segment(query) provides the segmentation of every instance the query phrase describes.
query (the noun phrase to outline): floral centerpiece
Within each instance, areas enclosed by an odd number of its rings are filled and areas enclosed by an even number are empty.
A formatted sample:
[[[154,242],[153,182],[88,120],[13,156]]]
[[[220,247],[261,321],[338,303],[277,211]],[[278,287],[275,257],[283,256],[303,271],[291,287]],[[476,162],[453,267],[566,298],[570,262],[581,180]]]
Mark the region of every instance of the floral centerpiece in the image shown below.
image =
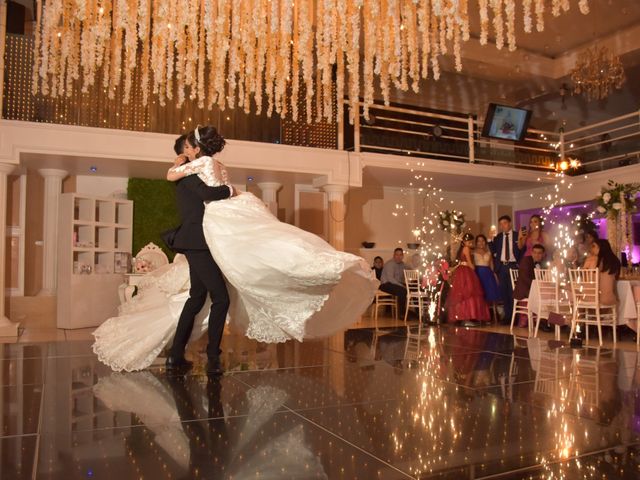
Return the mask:
[[[602,214],[606,214],[607,218],[616,219],[620,213],[634,213],[637,209],[635,198],[640,189],[640,183],[620,184],[610,180],[607,183],[608,187],[603,187],[597,199],[598,204],[597,211]]]
[[[439,228],[444,231],[449,232],[456,234],[460,234],[462,230],[466,225],[464,214],[462,212],[453,210],[454,211],[447,210],[439,212]]]
[[[636,197],[640,190],[640,183],[620,184],[609,179],[606,187],[602,188],[600,193],[597,198],[597,212],[605,215],[607,219],[607,237],[614,252],[619,256],[621,252],[626,250],[633,244],[631,214],[637,210]]]

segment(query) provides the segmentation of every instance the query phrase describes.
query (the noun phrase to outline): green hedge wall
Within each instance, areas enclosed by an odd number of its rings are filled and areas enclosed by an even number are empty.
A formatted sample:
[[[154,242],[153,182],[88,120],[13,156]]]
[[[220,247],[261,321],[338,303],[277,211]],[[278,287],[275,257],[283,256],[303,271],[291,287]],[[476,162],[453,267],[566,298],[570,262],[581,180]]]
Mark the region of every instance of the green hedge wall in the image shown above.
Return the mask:
[[[160,235],[164,231],[177,226],[180,222],[175,200],[175,183],[165,180],[129,178],[127,192],[128,198],[134,202],[133,227],[133,255],[136,255],[139,250],[151,242],[161,247],[171,261],[175,253],[167,248]]]

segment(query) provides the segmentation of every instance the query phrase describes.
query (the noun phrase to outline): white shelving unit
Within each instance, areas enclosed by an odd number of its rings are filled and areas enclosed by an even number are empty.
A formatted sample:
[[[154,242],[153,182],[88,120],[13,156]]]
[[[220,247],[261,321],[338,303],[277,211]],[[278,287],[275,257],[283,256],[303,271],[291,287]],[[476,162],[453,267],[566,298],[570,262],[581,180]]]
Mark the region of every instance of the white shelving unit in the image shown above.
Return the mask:
[[[94,197],[73,193],[62,194],[59,214],[58,273],[57,324],[58,328],[72,329],[97,326],[110,317],[116,315],[119,303],[118,286],[125,281],[124,272],[119,272],[116,262],[121,253],[131,255],[132,241],[133,202],[128,200]]]

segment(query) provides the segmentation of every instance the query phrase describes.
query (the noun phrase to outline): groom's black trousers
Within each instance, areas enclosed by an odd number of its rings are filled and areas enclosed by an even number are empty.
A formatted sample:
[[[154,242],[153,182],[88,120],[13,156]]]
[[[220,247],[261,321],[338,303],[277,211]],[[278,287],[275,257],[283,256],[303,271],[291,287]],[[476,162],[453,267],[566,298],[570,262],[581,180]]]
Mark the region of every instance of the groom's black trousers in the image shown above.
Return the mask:
[[[208,331],[209,340],[207,350],[208,358],[213,361],[219,359],[221,340],[229,307],[229,296],[221,270],[215,262],[209,250],[189,250],[184,252],[189,265],[190,275],[190,295],[184,306],[180,316],[170,355],[175,358],[182,358],[194,325],[195,316],[199,313],[206,301],[207,293],[210,297],[212,302],[209,318]]]

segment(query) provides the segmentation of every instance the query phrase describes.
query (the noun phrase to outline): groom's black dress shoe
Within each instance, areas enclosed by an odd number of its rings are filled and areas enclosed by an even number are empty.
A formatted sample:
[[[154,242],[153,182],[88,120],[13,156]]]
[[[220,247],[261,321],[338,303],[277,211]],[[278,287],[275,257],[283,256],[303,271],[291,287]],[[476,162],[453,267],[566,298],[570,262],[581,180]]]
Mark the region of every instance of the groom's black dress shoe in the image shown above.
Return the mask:
[[[209,360],[207,367],[206,374],[211,377],[216,377],[224,375],[224,371],[219,360]]]
[[[167,371],[175,371],[179,370],[182,371],[191,369],[193,366],[193,362],[187,360],[183,357],[181,358],[177,358],[169,356],[166,360],[165,365]]]

